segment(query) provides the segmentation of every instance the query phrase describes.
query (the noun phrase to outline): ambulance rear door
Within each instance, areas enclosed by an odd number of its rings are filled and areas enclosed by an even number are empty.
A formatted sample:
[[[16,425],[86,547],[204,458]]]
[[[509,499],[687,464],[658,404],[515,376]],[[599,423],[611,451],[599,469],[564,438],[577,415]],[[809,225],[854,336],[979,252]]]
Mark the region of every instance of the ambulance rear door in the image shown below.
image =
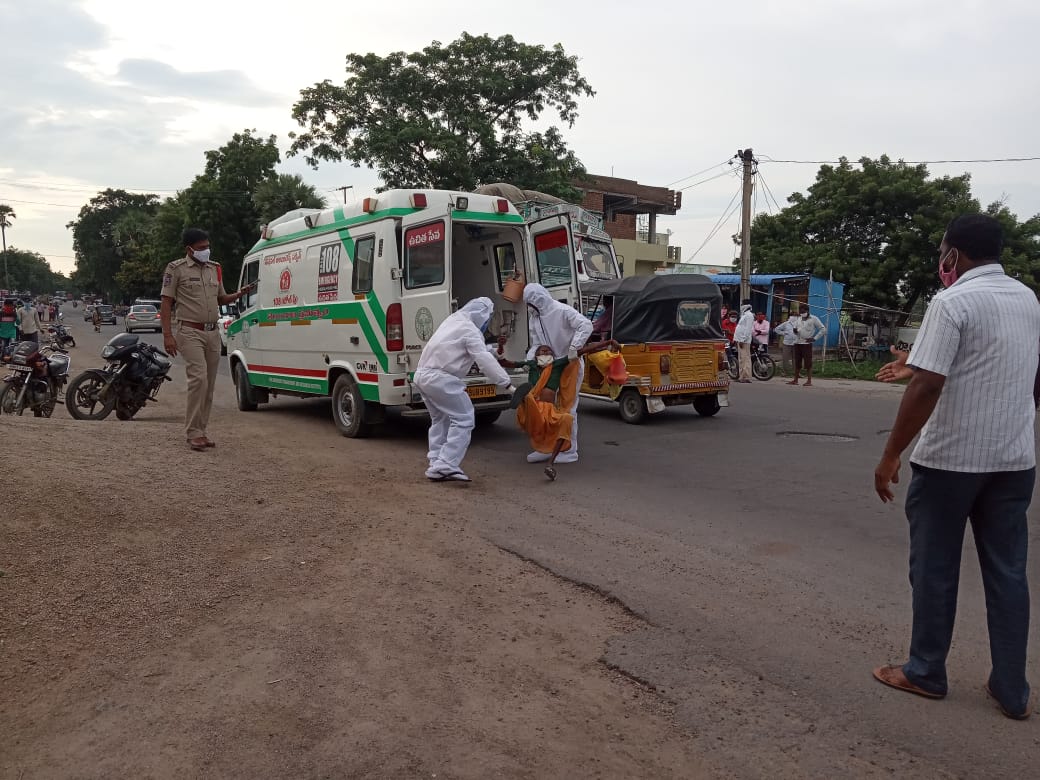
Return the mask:
[[[434,217],[429,210],[404,216],[401,221],[401,244],[399,277],[401,285],[401,339],[394,344],[392,329],[393,318],[388,310],[388,351],[392,365],[397,360],[392,353],[405,352],[408,356],[408,370],[414,371],[421,351],[436,329],[454,310],[451,299],[451,264],[448,257],[451,245],[451,221],[448,212]]]

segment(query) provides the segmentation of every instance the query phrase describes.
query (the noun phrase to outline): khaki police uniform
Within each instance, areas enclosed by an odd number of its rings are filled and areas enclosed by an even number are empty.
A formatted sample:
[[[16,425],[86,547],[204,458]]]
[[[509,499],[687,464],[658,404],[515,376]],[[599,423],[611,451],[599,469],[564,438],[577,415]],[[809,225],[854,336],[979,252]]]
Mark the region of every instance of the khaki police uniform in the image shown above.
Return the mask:
[[[202,263],[191,257],[184,257],[169,263],[164,272],[161,296],[173,298],[175,305],[172,327],[178,350],[186,364],[187,387],[186,432],[188,440],[207,437],[207,429],[220,359],[221,343],[217,329],[219,314],[218,296],[226,296],[217,263],[210,261]]]

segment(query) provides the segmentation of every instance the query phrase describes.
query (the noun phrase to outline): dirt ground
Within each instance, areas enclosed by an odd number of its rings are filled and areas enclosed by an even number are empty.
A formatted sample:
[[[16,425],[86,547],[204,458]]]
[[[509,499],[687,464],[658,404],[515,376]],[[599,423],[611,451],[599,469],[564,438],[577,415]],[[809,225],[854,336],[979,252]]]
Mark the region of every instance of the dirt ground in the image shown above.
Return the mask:
[[[607,638],[640,628],[639,620],[587,590],[563,581],[481,540],[476,529],[486,496],[479,487],[431,485],[415,478],[423,454],[414,446],[373,445],[339,438],[323,415],[321,432],[295,415],[243,415],[231,408],[230,383],[223,376],[211,432],[219,448],[200,455],[184,447],[181,367],[159,406],[148,406],[134,422],[75,423],[61,411],[52,419],[0,418],[5,445],[0,562],[0,778],[331,777],[694,777],[707,774],[686,735],[672,725],[668,701],[606,667],[601,658]]]

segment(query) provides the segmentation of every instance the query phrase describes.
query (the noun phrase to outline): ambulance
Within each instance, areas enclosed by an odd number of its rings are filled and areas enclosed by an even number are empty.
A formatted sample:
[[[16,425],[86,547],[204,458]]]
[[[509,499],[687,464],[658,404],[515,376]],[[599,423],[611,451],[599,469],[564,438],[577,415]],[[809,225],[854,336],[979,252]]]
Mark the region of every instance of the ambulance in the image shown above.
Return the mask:
[[[421,397],[411,381],[422,350],[442,321],[469,300],[483,296],[493,300],[496,312],[489,331],[492,337],[506,336],[505,357],[515,361],[524,360],[530,341],[526,305],[506,299],[517,278],[542,284],[556,300],[579,307],[581,282],[592,279],[581,262],[570,215],[563,212],[527,221],[507,198],[471,193],[417,189],[385,191],[351,206],[291,212],[265,226],[260,239],[244,260],[239,287],[256,283],[256,288],[240,300],[236,319],[227,327],[227,353],[240,411],[253,411],[274,396],[332,396],[332,416],[340,432],[349,437],[366,437],[392,407],[407,415],[426,415]],[[510,399],[474,368],[465,381],[480,423],[494,422]],[[612,260],[611,276],[617,276],[616,260]]]

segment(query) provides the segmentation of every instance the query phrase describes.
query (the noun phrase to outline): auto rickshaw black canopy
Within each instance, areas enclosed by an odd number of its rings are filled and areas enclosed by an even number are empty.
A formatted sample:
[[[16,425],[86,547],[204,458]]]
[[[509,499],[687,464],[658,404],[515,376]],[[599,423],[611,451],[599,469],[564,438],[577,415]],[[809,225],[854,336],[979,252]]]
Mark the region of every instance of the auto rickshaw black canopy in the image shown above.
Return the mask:
[[[583,295],[613,297],[613,311],[611,337],[623,343],[635,343],[724,338],[721,326],[722,295],[718,286],[705,276],[697,274],[668,274],[662,275],[626,277],[622,279],[589,283],[582,286]]]

